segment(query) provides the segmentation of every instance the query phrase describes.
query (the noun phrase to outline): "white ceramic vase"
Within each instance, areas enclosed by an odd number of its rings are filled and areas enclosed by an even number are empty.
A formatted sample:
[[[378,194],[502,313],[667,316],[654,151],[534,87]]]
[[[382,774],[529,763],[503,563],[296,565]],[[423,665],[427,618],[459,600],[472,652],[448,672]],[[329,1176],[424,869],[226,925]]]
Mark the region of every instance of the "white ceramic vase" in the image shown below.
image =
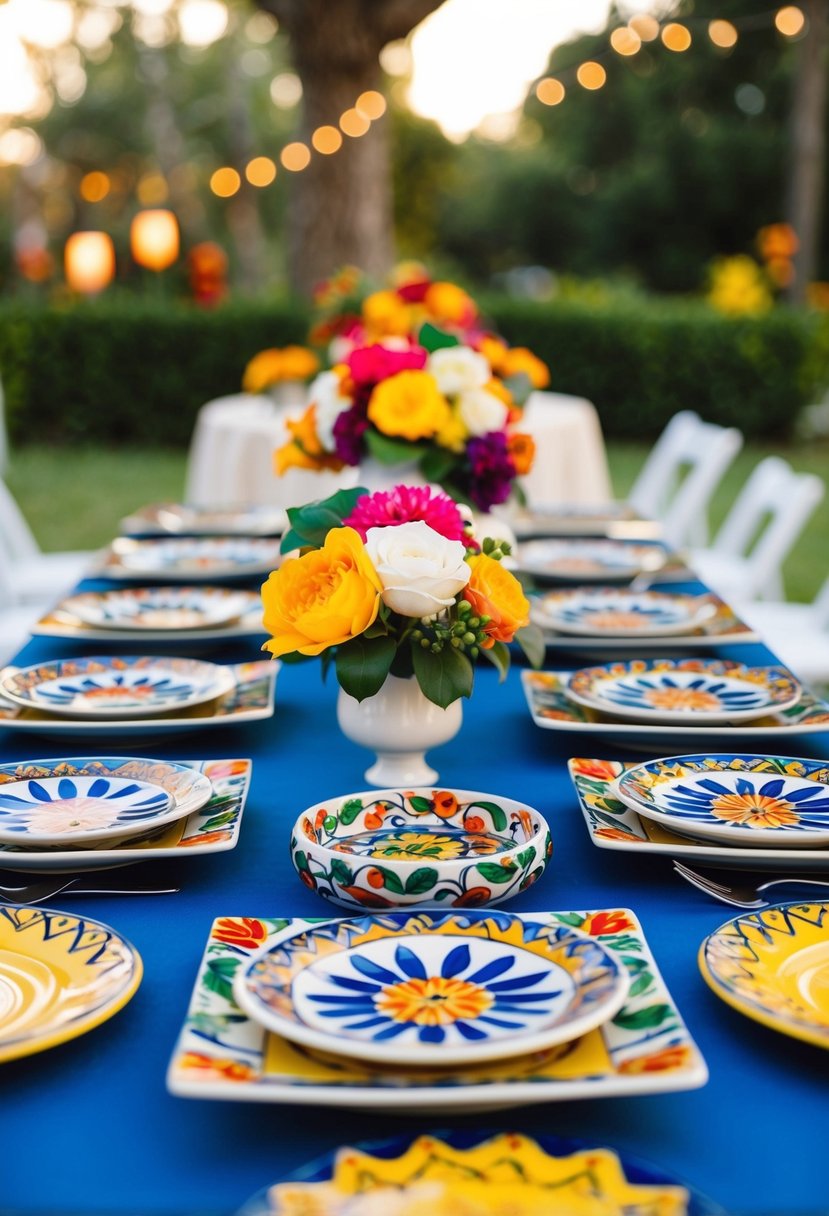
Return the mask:
[[[378,694],[359,702],[340,688],[337,707],[338,723],[344,735],[352,741],[375,752],[378,760],[365,772],[365,779],[375,787],[390,788],[430,785],[438,780],[438,773],[426,763],[425,751],[447,742],[456,735],[462,723],[462,707],[460,698],[443,710],[423,695],[415,676],[404,679],[389,675]]]

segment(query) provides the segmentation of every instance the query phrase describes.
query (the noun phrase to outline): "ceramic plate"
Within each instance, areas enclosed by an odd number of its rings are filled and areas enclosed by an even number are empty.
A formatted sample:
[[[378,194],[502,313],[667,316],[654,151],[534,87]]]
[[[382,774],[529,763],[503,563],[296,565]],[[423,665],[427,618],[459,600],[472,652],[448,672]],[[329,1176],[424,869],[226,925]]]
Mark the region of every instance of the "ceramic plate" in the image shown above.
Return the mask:
[[[829,902],[779,904],[765,910],[739,916],[723,925],[703,941],[698,960],[703,977],[716,994],[738,1011],[772,1029],[824,1048],[829,1048]]]
[[[661,545],[654,543],[640,543],[611,540],[550,539],[524,542],[518,546],[516,565],[519,570],[543,580],[572,583],[614,581],[629,581],[642,573],[660,571],[668,560],[667,550]]]
[[[234,997],[245,1011],[269,1029],[305,1046],[345,1053],[351,1058],[409,1066],[446,1065],[491,1060],[540,1050],[573,1039],[615,1015],[628,990],[627,972],[604,946],[568,926],[540,929],[516,917],[450,913],[386,914],[335,922],[299,933],[295,938],[270,948],[236,975]]]
[[[140,831],[129,838],[84,845],[33,848],[22,843],[0,844],[0,869],[24,872],[85,872],[140,862],[189,857],[232,849],[236,846],[253,763],[249,760],[229,760],[172,762],[110,757],[61,761],[39,761],[28,764],[0,766],[0,783],[21,774],[38,775],[53,773],[59,765],[92,773],[107,771],[107,766],[127,775],[138,773],[151,774],[162,785],[179,783],[181,796],[194,799],[185,816],[151,831]],[[208,794],[206,801],[200,794],[206,787]]]
[[[61,736],[94,737],[98,740],[131,736],[143,739],[163,738],[173,733],[209,728],[225,727],[271,717],[274,711],[274,689],[279,666],[278,662],[265,660],[252,663],[233,665],[224,668],[234,679],[229,691],[211,701],[147,718],[97,719],[61,718],[37,708],[28,709],[0,698],[0,728]]]
[[[132,626],[125,628],[111,626],[99,627],[85,624],[80,618],[66,610],[66,599],[37,621],[30,630],[34,636],[55,637],[71,641],[94,641],[109,645],[115,642],[145,645],[151,642],[153,646],[171,643],[181,648],[183,636],[181,629],[144,628],[140,631]],[[237,593],[244,601],[243,613],[235,620],[219,625],[187,629],[186,635],[187,648],[191,653],[196,646],[266,634],[261,620],[263,614],[261,597],[258,593],[244,590]],[[87,593],[92,598],[98,598],[111,593]]]
[[[638,722],[692,725],[698,723],[710,725],[748,721],[791,708],[800,700],[802,689],[790,672],[778,667],[749,667],[736,663],[700,660],[692,665],[666,660],[634,660],[581,669],[568,678],[567,695],[576,703],[611,716]]]
[[[229,668],[200,660],[143,656],[95,656],[55,661],[23,668],[6,667],[0,674],[0,695],[19,705],[63,717],[91,719],[148,717],[173,710],[182,711],[224,695],[233,688],[234,678]]]
[[[680,834],[748,846],[794,847],[807,848],[829,844],[829,764],[825,761],[745,754],[705,755],[701,754],[650,761],[626,771],[617,782],[618,796],[634,810]]]
[[[47,909],[0,903],[0,1062],[27,1056],[72,1039],[105,1022],[127,1003],[141,983],[142,965],[139,955],[126,940],[101,922]]]
[[[713,647],[731,646],[759,642],[760,636],[737,616],[731,608],[710,592],[705,598],[714,606],[713,614],[702,623],[700,628],[691,633],[651,636],[608,636],[562,633],[549,624],[543,606],[546,596],[530,596],[531,618],[542,630],[546,646],[550,649],[591,657],[598,661],[628,656],[632,658],[655,657],[677,658],[682,655],[702,651],[709,653]]]
[[[604,759],[574,758],[567,763],[591,841],[596,847],[621,852],[651,854],[698,861],[701,865],[781,872],[787,871],[829,872],[829,849],[756,847],[747,852],[746,848],[707,840],[693,840],[669,830],[653,820],[642,817],[619,799],[616,793],[616,781],[631,765]]]
[[[282,534],[286,523],[286,513],[281,509],[266,505],[243,505],[217,509],[177,503],[160,503],[146,506],[122,521],[122,531],[125,535],[182,534],[198,535],[205,534],[232,536],[270,536]]]
[[[525,695],[534,723],[542,729],[592,736],[618,747],[662,756],[673,750],[686,754],[704,745],[715,751],[733,750],[737,739],[741,748],[758,751],[766,746],[778,751],[788,737],[829,732],[829,707],[804,688],[800,701],[792,709],[771,714],[759,720],[734,726],[698,725],[684,726],[608,720],[593,710],[578,705],[569,698],[566,688],[571,672],[525,671],[520,674]],[[689,668],[700,660],[686,659],[680,665]]]
[[[288,1179],[258,1193],[236,1216],[306,1216],[310,1213],[380,1213],[385,1203],[390,1213],[513,1212],[517,1215],[598,1212],[648,1216],[725,1216],[722,1210],[663,1171],[595,1144],[544,1135],[532,1138],[516,1133],[494,1135],[470,1129],[412,1137],[411,1133],[390,1140],[340,1148],[291,1175]]]
[[[100,575],[107,578],[141,580],[155,577],[179,581],[220,578],[249,578],[268,574],[281,563],[280,543],[278,539],[209,537],[136,540],[122,537],[115,540],[103,560]]]
[[[677,593],[649,591],[635,592],[624,589],[598,588],[594,590],[579,589],[547,593],[533,602],[532,618],[539,626],[551,628],[561,633],[593,638],[651,638],[687,634],[698,630],[717,614],[717,604],[707,595],[686,595]]]
[[[192,631],[198,629],[213,628],[238,620],[250,607],[250,593],[218,587],[151,587],[102,592],[88,592],[72,596],[60,603],[59,610],[98,630],[119,630],[144,634],[148,632]]]
[[[209,780],[188,766],[168,761],[121,757],[86,756],[0,764],[0,841],[23,848],[57,845],[67,848],[79,844],[147,833],[187,816],[206,804],[213,793]]]
[[[226,916],[215,921],[199,971],[187,1018],[169,1067],[167,1084],[172,1093],[188,1097],[385,1110],[408,1114],[435,1111],[444,1119],[449,1113],[473,1112],[539,1103],[685,1090],[705,1084],[707,1069],[658,970],[635,915],[627,909],[612,908],[598,911],[524,914],[524,925],[576,928],[604,944],[628,970],[633,983],[618,1015],[578,1039],[543,1052],[465,1069],[411,1069],[374,1066],[304,1048],[272,1033],[242,1012],[233,997],[232,978],[261,949],[295,937],[310,921]],[[489,918],[505,926],[509,919],[496,911]]]

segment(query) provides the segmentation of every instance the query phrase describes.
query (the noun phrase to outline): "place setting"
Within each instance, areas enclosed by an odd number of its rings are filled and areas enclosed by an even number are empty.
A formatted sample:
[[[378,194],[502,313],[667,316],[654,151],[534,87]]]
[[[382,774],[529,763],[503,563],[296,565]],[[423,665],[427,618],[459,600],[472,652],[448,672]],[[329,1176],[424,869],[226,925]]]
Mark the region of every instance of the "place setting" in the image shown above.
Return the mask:
[[[164,536],[141,539],[125,536],[117,537],[104,552],[94,573],[98,577],[115,580],[143,581],[149,579],[180,581],[242,580],[265,576],[278,567],[282,559],[279,539],[263,536],[241,536],[221,535]]]
[[[661,522],[656,519],[643,517],[629,503],[616,501],[605,503],[534,503],[530,505],[511,505],[498,511],[508,520],[517,539],[523,541],[534,539],[571,537],[589,539],[643,540],[660,540],[663,530]]]
[[[671,577],[692,578],[679,559],[660,543],[601,538],[561,537],[526,540],[518,544],[512,563],[515,570],[541,583],[581,584],[598,583],[630,583],[637,579]]]
[[[120,527],[122,535],[127,537],[179,536],[273,537],[282,535],[286,527],[287,517],[283,509],[255,503],[223,507],[203,506],[173,502],[160,502],[143,506],[122,520]]]

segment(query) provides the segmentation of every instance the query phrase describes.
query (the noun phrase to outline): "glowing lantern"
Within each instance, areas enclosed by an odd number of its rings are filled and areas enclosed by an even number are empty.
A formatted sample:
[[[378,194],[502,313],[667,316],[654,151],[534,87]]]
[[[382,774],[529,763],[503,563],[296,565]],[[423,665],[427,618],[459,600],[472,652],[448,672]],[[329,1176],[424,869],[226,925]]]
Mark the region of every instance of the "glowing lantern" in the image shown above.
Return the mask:
[[[178,259],[180,242],[178,223],[174,214],[170,210],[157,209],[141,211],[133,218],[130,231],[130,240],[132,255],[136,263],[148,269],[158,272],[165,270]]]
[[[91,295],[100,292],[112,281],[115,271],[115,255],[113,243],[109,235],[100,231],[85,231],[72,234],[66,242],[64,253],[65,275],[70,288],[79,293]]]

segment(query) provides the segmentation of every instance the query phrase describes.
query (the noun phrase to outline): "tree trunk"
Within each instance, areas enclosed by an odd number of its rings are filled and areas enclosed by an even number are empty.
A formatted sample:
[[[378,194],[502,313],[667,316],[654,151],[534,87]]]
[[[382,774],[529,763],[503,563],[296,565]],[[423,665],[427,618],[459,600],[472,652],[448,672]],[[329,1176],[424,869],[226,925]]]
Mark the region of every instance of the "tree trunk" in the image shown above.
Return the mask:
[[[802,0],[802,7],[807,17],[807,32],[797,46],[791,125],[791,150],[788,207],[788,221],[797,235],[799,248],[795,256],[795,277],[788,296],[793,304],[805,303],[808,284],[816,278],[819,252],[819,238],[824,188],[827,46],[829,42],[829,0]]]

